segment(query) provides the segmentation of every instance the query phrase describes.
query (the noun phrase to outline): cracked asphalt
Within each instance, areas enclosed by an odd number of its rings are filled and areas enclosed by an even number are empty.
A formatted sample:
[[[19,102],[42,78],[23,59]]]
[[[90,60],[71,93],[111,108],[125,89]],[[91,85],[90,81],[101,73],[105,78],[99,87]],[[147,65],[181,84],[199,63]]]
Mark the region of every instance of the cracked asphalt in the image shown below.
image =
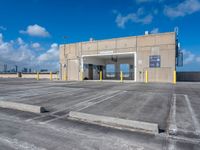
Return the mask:
[[[0,149],[5,150],[19,149],[48,150],[64,150],[69,149],[77,150],[81,149],[88,150],[139,150],[199,150],[200,148],[200,87],[200,83],[178,83],[175,85],[171,84],[151,83],[146,84],[142,83],[123,83],[86,81],[82,82],[69,82],[42,80],[38,81],[31,79],[6,79],[0,78],[0,101],[11,101],[15,102],[42,106],[46,108],[49,112],[41,114],[36,114],[8,109],[0,108]],[[157,123],[161,132],[156,135],[147,134],[143,133],[126,131],[75,121],[68,119],[68,113],[71,111],[78,111],[93,114],[147,122],[153,123]]]

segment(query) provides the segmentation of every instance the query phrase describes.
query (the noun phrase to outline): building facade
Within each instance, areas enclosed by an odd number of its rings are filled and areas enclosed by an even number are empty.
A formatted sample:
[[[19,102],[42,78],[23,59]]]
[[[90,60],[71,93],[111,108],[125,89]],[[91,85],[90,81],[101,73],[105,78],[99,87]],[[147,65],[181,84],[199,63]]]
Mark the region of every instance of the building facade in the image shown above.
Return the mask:
[[[102,77],[102,80],[120,80],[121,75],[123,74],[123,80],[128,80],[140,82],[144,82],[148,75],[148,82],[173,82],[173,73],[176,69],[177,40],[175,32],[166,32],[168,33],[151,34],[147,34],[140,36],[133,36],[129,37],[117,38],[105,40],[95,40],[89,39],[91,41],[68,44],[60,45],[60,78],[63,80],[98,80]]]

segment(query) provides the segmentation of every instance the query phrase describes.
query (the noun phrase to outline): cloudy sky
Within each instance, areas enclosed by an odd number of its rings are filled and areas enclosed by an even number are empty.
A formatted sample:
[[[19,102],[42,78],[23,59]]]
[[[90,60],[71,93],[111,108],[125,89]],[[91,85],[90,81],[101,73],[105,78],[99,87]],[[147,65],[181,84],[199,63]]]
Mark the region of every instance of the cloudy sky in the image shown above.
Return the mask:
[[[0,3],[0,70],[5,62],[11,67],[15,65],[37,69],[46,68],[50,70],[58,70],[59,50],[58,51],[59,44],[82,41],[87,41],[91,36],[95,39],[104,39],[116,37],[136,35],[142,35],[147,30],[152,33],[173,31],[175,26],[179,28],[179,39],[181,43],[181,47],[184,53],[184,67],[178,69],[181,70],[200,70],[200,0],[83,0],[1,0]],[[63,38],[65,36],[68,38]]]

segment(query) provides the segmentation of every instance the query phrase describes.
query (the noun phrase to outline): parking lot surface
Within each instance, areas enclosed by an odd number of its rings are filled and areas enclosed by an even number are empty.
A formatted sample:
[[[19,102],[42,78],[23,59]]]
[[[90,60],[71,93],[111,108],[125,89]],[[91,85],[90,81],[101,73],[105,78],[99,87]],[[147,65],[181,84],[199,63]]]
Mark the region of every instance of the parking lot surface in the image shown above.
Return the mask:
[[[181,150],[200,150],[200,145],[200,83],[178,83],[175,85],[171,84],[151,83],[128,83],[106,82],[85,81],[81,82],[69,81],[71,82],[41,80],[37,81],[33,79],[0,79],[0,101],[8,101],[45,107],[47,113],[37,114],[8,109],[0,108],[0,146],[4,149],[82,149],[116,149],[161,150],[170,150],[174,149]],[[136,132],[124,131],[76,121],[69,119],[68,115],[70,111],[76,111],[91,114],[140,121],[158,124],[160,133],[158,135],[154,135]]]

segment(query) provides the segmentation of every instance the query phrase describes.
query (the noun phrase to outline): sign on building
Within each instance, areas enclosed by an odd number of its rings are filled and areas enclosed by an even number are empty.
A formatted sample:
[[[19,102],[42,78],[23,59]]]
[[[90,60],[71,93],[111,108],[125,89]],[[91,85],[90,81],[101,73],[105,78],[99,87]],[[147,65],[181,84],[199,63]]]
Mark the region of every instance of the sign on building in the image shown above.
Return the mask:
[[[152,68],[156,68],[160,67],[161,62],[160,64],[161,58],[160,60],[160,55],[151,55],[153,56],[149,56],[149,67]]]

